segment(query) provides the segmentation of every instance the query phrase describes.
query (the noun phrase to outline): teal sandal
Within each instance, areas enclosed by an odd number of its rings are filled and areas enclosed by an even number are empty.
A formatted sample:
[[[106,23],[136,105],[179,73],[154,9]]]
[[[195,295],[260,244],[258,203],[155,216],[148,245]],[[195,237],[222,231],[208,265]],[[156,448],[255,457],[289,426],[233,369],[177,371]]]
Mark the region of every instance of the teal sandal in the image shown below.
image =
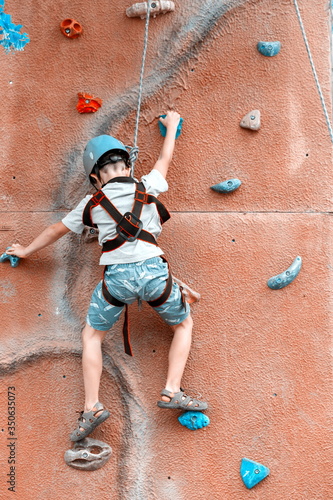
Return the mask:
[[[97,402],[91,410],[86,412],[80,410],[80,417],[78,418],[77,427],[70,435],[70,439],[73,441],[78,441],[84,438],[90,434],[95,428],[103,422],[110,416],[110,412],[104,408],[103,403]],[[95,415],[101,412],[102,409],[102,413],[97,417]],[[96,408],[95,411],[93,408]]]
[[[200,411],[205,410],[209,407],[207,403],[191,397],[186,394],[182,388],[179,393],[173,393],[165,389],[161,390],[161,395],[168,397],[171,401],[158,401],[157,404],[160,408],[164,408],[177,409],[188,411]]]

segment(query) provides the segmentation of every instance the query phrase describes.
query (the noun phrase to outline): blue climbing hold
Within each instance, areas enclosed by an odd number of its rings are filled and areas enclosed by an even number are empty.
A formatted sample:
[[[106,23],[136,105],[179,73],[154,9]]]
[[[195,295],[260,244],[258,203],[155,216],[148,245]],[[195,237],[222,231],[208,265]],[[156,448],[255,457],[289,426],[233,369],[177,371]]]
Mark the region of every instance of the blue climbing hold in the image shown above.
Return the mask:
[[[4,262],[9,259],[11,267],[17,267],[19,263],[20,259],[19,257],[12,255],[6,254],[8,253],[3,253],[0,257],[0,263]],[[7,249],[9,248],[8,246]]]
[[[281,48],[281,43],[278,41],[268,42],[264,42],[261,41],[257,43],[257,48],[260,53],[265,56],[270,57],[277,55],[280,52]]]
[[[215,185],[211,186],[211,189],[217,192],[226,193],[232,192],[239,188],[242,182],[238,179],[230,179]]]
[[[241,462],[240,473],[243,482],[248,489],[252,488],[261,481],[269,475],[270,471],[267,467],[261,464],[251,460],[243,458]]]
[[[184,426],[191,430],[195,430],[203,428],[209,425],[210,421],[209,417],[202,413],[197,411],[187,411],[178,417],[179,422]]]
[[[180,135],[182,130],[183,118],[180,118],[176,133],[176,140]],[[161,135],[164,137],[166,136],[166,127],[159,121],[158,123]],[[165,118],[167,116],[165,115],[160,115],[161,118]]]
[[[296,278],[300,271],[302,266],[302,260],[300,256],[297,256],[296,258],[288,269],[282,273],[273,277],[268,280],[267,284],[269,288],[274,289],[279,289],[283,288],[288,285]]]
[[[21,33],[20,31],[23,26],[12,23],[10,15],[4,13],[4,2],[2,2],[0,6],[0,43],[5,49],[7,53],[13,50],[23,51],[24,47],[30,40],[27,33]]]

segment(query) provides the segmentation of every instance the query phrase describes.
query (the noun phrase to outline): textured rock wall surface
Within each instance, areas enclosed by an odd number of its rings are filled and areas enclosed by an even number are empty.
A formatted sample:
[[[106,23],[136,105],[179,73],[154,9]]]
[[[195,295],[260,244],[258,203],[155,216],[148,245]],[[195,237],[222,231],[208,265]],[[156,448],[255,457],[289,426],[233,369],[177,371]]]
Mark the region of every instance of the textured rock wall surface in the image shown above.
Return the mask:
[[[68,436],[83,401],[80,334],[92,288],[100,278],[98,245],[71,234],[12,269],[7,263],[0,266],[1,343],[0,430],[0,498],[6,500],[15,495],[7,490],[8,458],[7,387],[15,387],[17,428],[16,498],[27,500],[95,497],[116,500],[224,500],[257,499],[326,500],[333,498],[331,469],[332,457],[332,180],[332,147],[292,1],[187,0],[176,3],[176,12],[151,19],[139,137],[140,154],[136,169],[137,177],[150,170],[161,146],[156,117],[173,105],[185,120],[170,173],[168,193],[161,198],[173,213],[160,238],[175,275],[201,293],[202,301],[193,307],[194,343],[182,385],[209,400],[211,425],[194,433],[178,425],[176,415],[157,408],[156,401],[164,383],[171,332],[147,305],[137,316],[135,305],[131,307],[133,360],[124,355],[119,325],[105,339],[101,400],[110,407],[113,416],[91,435],[113,446],[113,456],[103,468],[92,473],[70,469],[62,458],[70,443]],[[61,219],[89,190],[80,161],[86,141],[100,133],[111,133],[132,144],[143,37],[144,21],[125,17],[128,0],[16,2],[7,0],[5,8],[17,24],[21,22],[31,38],[23,53],[0,54],[2,107],[1,135],[1,250],[16,240],[26,245],[43,227]],[[326,1],[312,0],[299,2],[325,99],[330,109],[329,18]],[[271,475],[252,490],[245,489],[238,472],[242,456],[261,462],[271,469]],[[286,269],[299,254],[304,262],[299,277],[285,289],[273,292],[265,285],[268,278]],[[103,107],[94,115],[79,115],[75,108],[79,91],[89,92],[103,99]],[[65,17],[75,17],[83,26],[83,36],[74,40],[65,39],[58,26]],[[262,127],[257,133],[240,128],[239,121],[252,109],[261,109]],[[258,40],[280,40],[283,48],[278,56],[267,59],[256,50]],[[242,187],[225,196],[211,191],[209,186],[230,178],[242,179]]]

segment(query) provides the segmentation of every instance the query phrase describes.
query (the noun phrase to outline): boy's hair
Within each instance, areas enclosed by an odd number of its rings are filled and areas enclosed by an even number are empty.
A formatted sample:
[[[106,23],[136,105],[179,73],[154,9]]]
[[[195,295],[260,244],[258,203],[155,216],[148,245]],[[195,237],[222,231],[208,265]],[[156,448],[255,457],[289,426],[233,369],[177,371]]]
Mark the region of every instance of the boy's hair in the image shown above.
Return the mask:
[[[93,168],[89,177],[91,184],[95,186],[97,182],[95,178],[90,175],[95,174],[100,182],[101,181],[99,171],[105,167],[109,166],[114,167],[118,162],[123,162],[126,168],[131,168],[131,164],[130,160],[125,156],[121,150],[112,150],[104,154],[96,163]]]

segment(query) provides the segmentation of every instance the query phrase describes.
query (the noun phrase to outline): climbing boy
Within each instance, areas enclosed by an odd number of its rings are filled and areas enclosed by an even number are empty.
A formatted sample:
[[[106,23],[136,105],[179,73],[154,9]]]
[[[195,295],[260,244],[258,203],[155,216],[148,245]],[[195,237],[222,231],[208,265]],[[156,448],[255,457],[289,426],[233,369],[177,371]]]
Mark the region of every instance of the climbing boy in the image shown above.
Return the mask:
[[[186,395],[181,388],[181,381],[190,350],[193,323],[188,305],[179,286],[172,278],[160,247],[156,241],[161,231],[161,223],[169,218],[169,214],[157,197],[168,189],[166,177],[173,156],[176,132],[180,117],[176,111],[169,111],[165,117],[159,119],[166,128],[166,134],[159,157],[150,173],[142,177],[140,183],[131,176],[131,163],[127,149],[119,140],[107,135],[98,136],[88,142],[83,155],[84,168],[91,182],[98,191],[94,196],[88,195],[62,221],[48,227],[26,247],[14,243],[5,253],[25,258],[58,240],[70,231],[81,234],[86,224],[99,229],[99,242],[102,247],[101,265],[105,265],[104,278],[96,287],[92,295],[85,326],[82,332],[82,361],[85,396],[84,408],[78,420],[77,427],[69,436],[74,442],[89,435],[93,429],[108,418],[110,413],[99,401],[99,388],[102,371],[102,343],[107,333],[119,318],[125,307],[124,343],[126,354],[132,354],[127,325],[127,305],[137,300],[146,300],[172,329],[174,333],[169,352],[169,362],[165,387],[157,404],[161,408],[167,408],[198,411],[207,409],[207,403]]]

